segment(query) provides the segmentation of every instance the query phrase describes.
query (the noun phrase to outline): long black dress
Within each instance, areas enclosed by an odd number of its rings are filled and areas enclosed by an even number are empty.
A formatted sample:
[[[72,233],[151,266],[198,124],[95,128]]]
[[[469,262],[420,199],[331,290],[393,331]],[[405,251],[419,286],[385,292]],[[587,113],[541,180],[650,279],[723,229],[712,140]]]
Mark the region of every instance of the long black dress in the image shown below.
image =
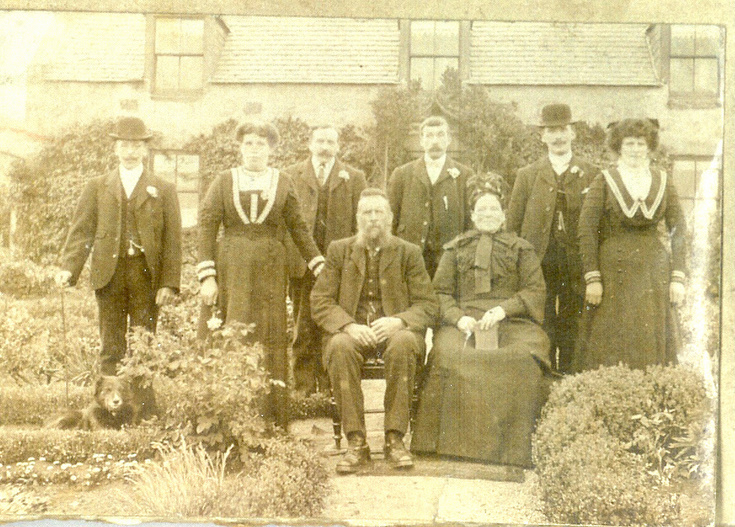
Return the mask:
[[[266,352],[266,366],[273,380],[286,382],[288,369],[287,350],[288,343],[286,301],[287,276],[284,238],[287,228],[307,263],[320,254],[301,215],[299,206],[290,178],[280,177],[277,171],[270,169],[270,186],[263,191],[240,191],[236,181],[237,173],[237,169],[219,175],[212,183],[200,207],[199,224],[199,262],[215,261],[219,291],[217,305],[223,314],[225,322],[232,321],[255,324],[254,340],[262,343]],[[285,428],[288,421],[285,389],[277,384],[273,388],[268,411],[277,424]],[[217,251],[216,236],[220,225],[224,226],[224,236]]]
[[[539,325],[544,315],[545,288],[540,264],[531,244],[511,233],[481,234],[477,231],[468,231],[446,246],[433,281],[435,290],[440,298],[442,325],[435,335],[430,358],[428,379],[421,395],[415,430],[411,443],[411,451],[462,457],[502,464],[531,466],[531,438],[536,419],[547,396],[548,382],[543,372],[549,368],[549,339]],[[457,321],[466,314],[480,320],[485,311],[500,305],[507,315],[498,327],[499,347],[493,351],[477,350],[473,338],[467,339],[456,327]],[[487,235],[491,240],[480,240]]]
[[[670,302],[669,285],[672,278],[683,279],[685,270],[685,221],[675,188],[664,171],[653,170],[650,190],[645,201],[633,201],[617,169],[609,169],[593,181],[581,212],[579,226],[580,248],[585,272],[600,271],[603,285],[603,299],[598,307],[588,307],[583,317],[574,369],[579,372],[622,362],[633,368],[642,369],[649,365],[675,363],[681,343],[677,315]]]

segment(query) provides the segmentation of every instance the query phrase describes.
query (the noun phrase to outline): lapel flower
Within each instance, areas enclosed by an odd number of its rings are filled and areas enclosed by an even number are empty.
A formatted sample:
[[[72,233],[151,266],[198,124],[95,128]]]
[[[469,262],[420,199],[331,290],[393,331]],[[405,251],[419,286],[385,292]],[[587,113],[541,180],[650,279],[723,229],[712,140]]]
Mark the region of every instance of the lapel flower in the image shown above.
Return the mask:
[[[460,174],[460,170],[455,167],[454,167],[447,169],[448,174],[454,179],[456,179],[458,178]]]
[[[350,177],[349,172],[345,170],[341,170],[337,176],[346,181],[349,181]]]
[[[575,165],[571,167],[570,172],[572,174],[578,174],[578,178],[579,176],[580,178],[584,175],[584,171],[579,168],[579,167]]]
[[[147,186],[146,189],[147,193],[153,198],[157,198],[159,197],[159,193],[158,189],[154,186]]]

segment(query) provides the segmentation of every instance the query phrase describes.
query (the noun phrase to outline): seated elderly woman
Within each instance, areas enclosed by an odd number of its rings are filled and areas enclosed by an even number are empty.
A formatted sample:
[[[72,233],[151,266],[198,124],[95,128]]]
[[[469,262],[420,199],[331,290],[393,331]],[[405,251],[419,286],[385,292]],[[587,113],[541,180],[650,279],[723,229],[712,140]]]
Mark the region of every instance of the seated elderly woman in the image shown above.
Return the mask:
[[[540,326],[544,314],[545,286],[539,260],[528,242],[502,229],[505,218],[501,204],[502,177],[490,174],[469,182],[474,229],[464,233],[445,246],[433,283],[440,300],[442,325],[435,334],[426,383],[421,397],[411,449],[418,453],[430,453],[467,458],[500,464],[531,467],[531,438],[536,418],[548,394],[548,383],[545,374],[549,369],[549,340]],[[496,333],[497,345],[485,343],[484,335]]]

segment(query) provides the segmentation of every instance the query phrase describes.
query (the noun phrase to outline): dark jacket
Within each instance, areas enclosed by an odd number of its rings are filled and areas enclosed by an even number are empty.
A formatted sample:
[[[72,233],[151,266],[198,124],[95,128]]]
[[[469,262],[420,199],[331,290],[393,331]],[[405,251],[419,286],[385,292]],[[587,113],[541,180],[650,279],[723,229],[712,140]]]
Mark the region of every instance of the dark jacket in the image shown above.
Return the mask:
[[[440,302],[442,323],[455,326],[463,315],[473,316],[472,310],[486,311],[497,306],[502,307],[508,317],[519,317],[528,318],[538,323],[543,321],[546,290],[539,261],[530,243],[510,232],[500,232],[492,235],[492,248],[484,269],[479,263],[482,259],[477,259],[477,249],[481,234],[478,230],[469,230],[445,246],[433,283]],[[490,277],[487,290],[483,291],[477,279],[477,273]]]
[[[363,172],[336,159],[327,181],[328,190],[324,248],[328,247],[331,241],[347,237],[355,233],[357,204],[362,191],[366,186],[366,180]],[[317,211],[319,187],[312,163],[311,157],[284,169],[282,173],[290,177],[300,205],[302,215],[309,229],[310,233],[314,233]],[[307,269],[306,263],[291,238],[287,236],[286,241],[288,256],[289,276],[294,277],[302,277]]]
[[[438,314],[439,305],[423,262],[421,251],[417,246],[390,235],[387,243],[381,249],[379,274],[383,313],[387,316],[394,316],[403,320],[409,330],[421,333],[434,322]],[[311,297],[312,318],[326,333],[335,333],[348,324],[354,322],[366,274],[366,256],[365,247],[356,236],[332,242],[328,249],[325,268],[319,276],[312,290]]]
[[[122,202],[123,190],[118,167],[106,175],[97,177],[88,182],[82,193],[73,217],[70,229],[62,254],[62,268],[72,273],[70,284],[75,285],[91,250],[91,285],[95,290],[104,287],[114,274],[120,254],[122,223]],[[152,280],[154,290],[165,286],[178,291],[180,285],[181,263],[181,219],[177,193],[174,185],[160,178],[153,176],[144,170],[131,198],[138,232]]]
[[[556,198],[557,182],[556,176],[548,157],[544,157],[531,164],[518,170],[506,216],[507,230],[515,233],[532,244],[540,261],[543,260],[550,238]],[[569,245],[567,253],[571,256],[569,264],[573,282],[572,286],[579,295],[583,293],[582,269],[577,238],[577,225],[584,198],[594,177],[599,173],[599,169],[585,160],[572,156],[568,171],[565,176],[564,190],[567,197],[567,214],[565,221]]]
[[[432,187],[423,157],[395,169],[388,182],[387,191],[393,214],[393,230],[395,235],[424,249],[429,231],[429,225],[432,220],[431,209]],[[434,193],[446,198],[446,207],[439,207],[439,222],[434,226],[439,236],[439,244],[435,251],[471,226],[470,213],[467,202],[467,179],[474,174],[472,169],[457,162],[447,156],[445,164],[433,188]]]

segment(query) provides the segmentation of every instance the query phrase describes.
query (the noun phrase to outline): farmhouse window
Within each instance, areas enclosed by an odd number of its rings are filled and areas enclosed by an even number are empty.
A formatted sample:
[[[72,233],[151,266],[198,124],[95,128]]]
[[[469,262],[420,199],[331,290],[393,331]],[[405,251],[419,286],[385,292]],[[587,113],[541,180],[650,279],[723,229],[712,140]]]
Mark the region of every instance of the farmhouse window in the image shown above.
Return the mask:
[[[697,25],[671,25],[669,61],[669,91],[672,98],[686,98],[698,97],[702,99],[708,99],[715,104],[719,101],[721,78],[720,74],[721,62],[721,35],[719,26]]]
[[[460,59],[460,23],[456,21],[427,21],[415,20],[410,22],[409,63],[410,72],[409,76],[412,81],[420,81],[422,88],[429,90],[437,89],[441,84],[443,74],[449,69],[458,70]]]
[[[155,77],[154,83],[156,93],[191,93],[202,89],[204,77],[204,20],[197,18],[178,18],[160,17],[155,19]]]
[[[184,152],[167,150],[152,152],[152,170],[154,174],[176,185],[181,211],[183,227],[196,226],[200,187],[199,166],[199,156]]]

